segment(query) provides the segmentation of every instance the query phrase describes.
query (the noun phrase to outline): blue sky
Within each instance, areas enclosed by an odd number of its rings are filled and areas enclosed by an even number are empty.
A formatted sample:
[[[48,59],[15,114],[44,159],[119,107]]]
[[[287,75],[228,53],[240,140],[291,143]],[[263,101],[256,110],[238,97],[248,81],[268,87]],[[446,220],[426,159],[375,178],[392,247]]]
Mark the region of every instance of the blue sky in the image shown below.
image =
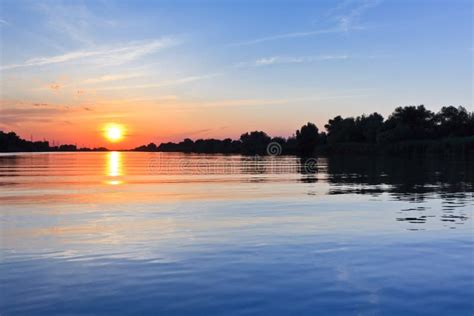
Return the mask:
[[[114,121],[129,127],[129,145],[150,141],[178,140],[183,137],[237,137],[246,130],[262,129],[273,135],[289,136],[306,121],[314,121],[321,129],[328,119],[339,114],[347,116],[377,111],[386,116],[398,105],[423,104],[434,111],[445,105],[462,105],[472,110],[473,5],[471,1],[393,1],[384,0],[314,1],[5,1],[1,2],[0,22],[1,42],[1,129],[69,141],[79,134],[87,145],[98,145],[103,141],[95,136],[101,125]]]

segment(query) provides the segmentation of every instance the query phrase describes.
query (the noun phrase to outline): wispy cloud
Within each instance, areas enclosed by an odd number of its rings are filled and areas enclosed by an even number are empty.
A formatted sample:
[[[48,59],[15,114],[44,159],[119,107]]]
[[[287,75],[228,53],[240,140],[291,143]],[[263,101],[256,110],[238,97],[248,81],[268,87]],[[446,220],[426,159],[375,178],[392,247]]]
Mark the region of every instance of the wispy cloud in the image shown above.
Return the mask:
[[[95,78],[91,78],[87,79],[82,82],[84,84],[94,84],[108,82],[126,80],[135,78],[142,77],[145,75],[141,73],[132,73],[130,74],[121,74],[109,75],[105,75]]]
[[[227,100],[208,102],[200,104],[200,106],[210,107],[235,106],[260,106],[269,105],[292,104],[302,102],[321,101],[326,100],[339,99],[356,98],[370,96],[366,93],[355,94],[351,94],[343,94],[327,95],[304,97],[299,98],[277,99],[247,99]]]
[[[363,14],[368,10],[380,4],[381,0],[347,0],[342,2],[336,7],[327,14],[330,15],[337,21],[339,27],[342,31],[346,32],[352,29],[360,29],[364,28],[360,24],[360,19]]]
[[[301,103],[323,101],[341,99],[346,99],[361,98],[371,96],[369,89],[362,89],[358,90],[349,90],[310,96],[289,98],[270,99],[266,98],[262,99],[230,99],[210,101],[187,101],[181,100],[176,103],[169,104],[170,109],[175,110],[193,110],[205,108],[236,107],[270,106],[275,105],[294,105]],[[160,105],[164,106],[166,105],[162,104]]]
[[[74,115],[76,118],[80,113],[84,113],[88,110],[83,107],[43,103],[34,103],[25,101],[5,100],[0,100],[0,117],[2,117],[2,121],[0,124],[6,127],[10,127],[15,126],[20,123],[25,125],[25,122],[47,123],[56,122],[64,122],[57,119],[62,118],[68,115]]]
[[[62,85],[61,85],[57,83],[52,83],[48,86],[51,90],[55,91],[59,91],[57,90],[61,89]]]
[[[273,56],[261,58],[256,60],[252,62],[242,62],[237,64],[236,67],[257,67],[274,65],[279,64],[291,64],[308,63],[320,61],[337,60],[344,60],[349,59],[349,55],[321,55],[319,56],[305,56],[297,57],[277,56]]]
[[[56,1],[38,1],[34,6],[45,18],[47,26],[55,33],[64,35],[63,41],[71,41],[79,43],[83,45],[94,45],[94,34],[114,25],[115,21],[106,18],[107,14],[99,16],[92,12],[87,4],[77,1],[68,1],[64,2]]]
[[[166,80],[154,83],[135,85],[113,86],[109,87],[97,88],[97,90],[111,90],[134,89],[138,89],[157,88],[167,86],[179,85],[201,80],[208,79],[221,75],[216,73],[215,74],[199,75],[191,76],[170,80]]]
[[[366,28],[360,25],[359,26],[360,17],[369,9],[379,4],[381,0],[350,0],[348,1],[344,1],[335,8],[329,11],[332,14],[328,14],[328,18],[336,22],[334,26],[332,27],[322,29],[287,33],[272,35],[251,40],[232,43],[228,46],[243,46],[284,39],[300,38],[335,33],[340,33],[347,32],[351,30],[361,30]]]
[[[1,19],[0,17],[0,25],[8,25],[6,26],[10,25],[5,19]]]
[[[47,57],[37,57],[29,59],[21,63],[6,65],[1,67],[2,70],[12,69],[26,67],[42,66],[47,65],[71,62],[80,60],[93,63],[111,65],[117,65],[132,61],[147,55],[151,54],[168,47],[176,45],[180,42],[175,39],[169,38],[163,38],[154,40],[128,43],[124,45],[120,45],[109,47],[101,47],[96,49],[75,51],[59,55]]]
[[[342,31],[338,28],[334,28],[330,29],[318,30],[309,31],[295,32],[275,35],[271,36],[263,37],[251,40],[233,43],[228,46],[242,46],[255,44],[282,39],[298,38],[318,35],[332,33],[336,33]]]

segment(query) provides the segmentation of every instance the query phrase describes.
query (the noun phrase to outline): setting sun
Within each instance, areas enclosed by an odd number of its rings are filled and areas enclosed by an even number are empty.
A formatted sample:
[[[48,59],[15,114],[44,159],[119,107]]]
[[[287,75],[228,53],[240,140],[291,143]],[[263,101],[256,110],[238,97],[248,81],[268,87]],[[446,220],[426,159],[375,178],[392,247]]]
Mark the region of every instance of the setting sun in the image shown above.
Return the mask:
[[[109,124],[105,126],[104,131],[104,136],[108,141],[113,142],[118,142],[122,140],[124,136],[124,127],[118,124]]]

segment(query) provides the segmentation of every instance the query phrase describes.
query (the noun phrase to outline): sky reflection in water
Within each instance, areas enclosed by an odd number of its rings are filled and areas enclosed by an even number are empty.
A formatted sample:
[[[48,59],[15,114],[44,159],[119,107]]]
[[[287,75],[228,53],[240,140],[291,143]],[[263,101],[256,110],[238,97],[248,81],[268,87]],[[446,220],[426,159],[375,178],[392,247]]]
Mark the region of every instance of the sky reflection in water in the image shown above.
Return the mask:
[[[110,152],[0,155],[0,213],[1,225],[0,308],[2,314],[29,313],[119,313],[156,312],[183,314],[315,313],[384,314],[416,313],[421,314],[472,314],[473,281],[473,167],[469,160],[459,159],[319,159],[310,162],[293,157],[256,157]]]

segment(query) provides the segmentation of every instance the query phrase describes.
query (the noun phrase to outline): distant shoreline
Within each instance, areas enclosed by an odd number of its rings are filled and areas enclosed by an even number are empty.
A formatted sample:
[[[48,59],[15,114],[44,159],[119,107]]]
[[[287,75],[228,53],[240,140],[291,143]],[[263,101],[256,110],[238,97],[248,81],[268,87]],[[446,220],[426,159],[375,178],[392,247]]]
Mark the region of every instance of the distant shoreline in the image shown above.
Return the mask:
[[[374,156],[415,154],[424,155],[449,155],[453,154],[474,155],[474,135],[468,137],[448,138],[440,140],[408,141],[381,146],[376,145],[362,146],[358,143],[341,143],[337,145],[328,145],[321,147],[309,156],[348,156],[352,155],[363,156]],[[160,153],[174,153],[216,155],[238,155],[245,156],[260,155],[256,153],[226,152],[208,152],[159,150],[161,149],[151,150],[125,149],[108,150],[56,150],[34,151],[0,151],[0,154],[21,154],[44,153],[86,153],[109,152],[137,152]],[[280,153],[273,155],[266,153],[260,156],[304,156],[297,153]]]
[[[218,139],[200,139],[194,140],[187,138],[178,143],[169,142],[158,145],[151,143],[131,149],[122,149],[117,151],[195,153],[214,154],[271,155],[269,156],[288,155],[306,156],[321,155],[390,154],[469,154],[474,153],[474,112],[469,112],[463,107],[457,107],[451,106],[443,107],[436,113],[427,110],[423,105],[399,107],[386,119],[377,113],[355,117],[346,117],[336,116],[324,126],[326,131],[321,132],[315,124],[309,122],[296,131],[294,135],[289,137],[272,137],[262,131],[253,131],[242,134],[238,140],[227,138],[222,140]],[[48,141],[28,141],[19,137],[15,132],[6,133],[0,130],[0,152],[106,152],[111,150],[104,147],[89,148],[85,147],[79,149],[76,145],[66,144],[51,147]]]

